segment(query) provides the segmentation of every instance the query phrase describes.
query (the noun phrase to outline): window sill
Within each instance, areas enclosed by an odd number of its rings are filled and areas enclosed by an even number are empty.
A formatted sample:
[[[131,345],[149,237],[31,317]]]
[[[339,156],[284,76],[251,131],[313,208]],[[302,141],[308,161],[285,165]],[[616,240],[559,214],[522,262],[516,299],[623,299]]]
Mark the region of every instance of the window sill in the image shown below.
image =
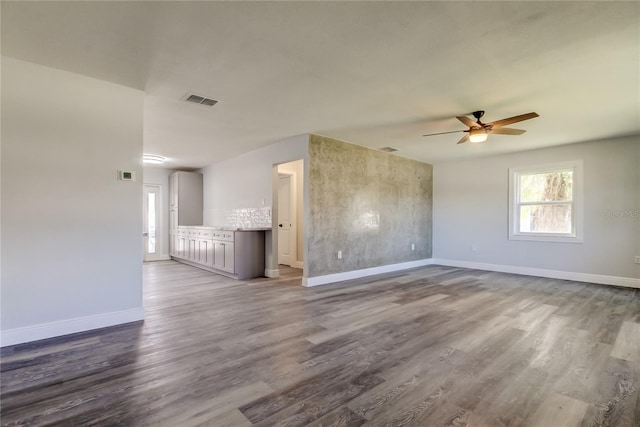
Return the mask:
[[[532,235],[514,234],[510,234],[508,238],[509,240],[522,241],[552,242],[557,243],[583,243],[584,239],[578,236],[556,236]]]

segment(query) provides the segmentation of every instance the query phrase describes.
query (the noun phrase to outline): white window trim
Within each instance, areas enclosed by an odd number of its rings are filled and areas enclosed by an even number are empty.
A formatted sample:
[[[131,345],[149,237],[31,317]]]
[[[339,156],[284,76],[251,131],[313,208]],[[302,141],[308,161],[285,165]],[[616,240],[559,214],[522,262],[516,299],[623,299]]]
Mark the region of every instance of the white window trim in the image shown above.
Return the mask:
[[[509,198],[508,202],[509,216],[509,232],[508,236],[509,240],[519,240],[549,242],[582,243],[584,239],[583,206],[583,160],[575,160],[571,161],[554,163],[532,166],[509,168]],[[573,198],[572,215],[572,233],[567,234],[555,233],[524,233],[519,231],[518,192],[518,175],[535,172],[538,173],[550,172],[568,169],[573,170],[573,183],[572,194]]]

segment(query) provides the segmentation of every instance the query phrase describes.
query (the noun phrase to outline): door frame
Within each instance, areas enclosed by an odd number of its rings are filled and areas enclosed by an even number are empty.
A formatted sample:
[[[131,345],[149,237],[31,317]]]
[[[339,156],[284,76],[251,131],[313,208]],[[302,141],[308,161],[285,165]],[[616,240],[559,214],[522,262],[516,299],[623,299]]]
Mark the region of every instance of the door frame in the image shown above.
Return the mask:
[[[289,181],[289,213],[291,226],[289,236],[290,258],[290,262],[289,266],[296,268],[298,267],[299,262],[297,258],[297,196],[297,175],[295,171],[278,172],[278,196],[280,192],[279,184],[282,177],[288,177]],[[279,265],[279,248],[276,255]],[[279,223],[279,218],[276,218],[276,222]],[[279,208],[278,210],[278,217],[279,215]],[[279,234],[278,236],[278,242],[279,240]]]
[[[164,219],[162,213],[162,185],[158,184],[143,184],[143,233],[147,233],[148,223],[147,225],[148,211],[148,201],[147,192],[149,189],[153,189],[156,196],[155,205],[156,203],[156,231],[155,235],[156,239],[156,253],[152,254],[147,254],[147,237],[143,236],[143,261],[154,261],[167,259],[162,255],[163,241],[162,232],[164,224],[163,221]]]
[[[271,185],[271,205],[268,209],[272,225],[269,232],[265,233],[265,276],[271,278],[280,277],[279,264],[277,263],[278,247],[277,231],[278,227],[277,219],[278,203],[279,167],[286,164],[298,161],[302,162],[301,170],[295,174],[294,182],[297,194],[301,189],[300,204],[300,211],[296,213],[296,245],[299,246],[297,241],[299,236],[302,240],[302,248],[296,247],[296,268],[303,269],[303,277],[306,277],[306,268],[307,250],[306,243],[308,236],[306,230],[308,226],[308,202],[307,198],[308,186],[308,158],[301,158],[296,158],[272,164]],[[299,248],[302,250],[303,260],[298,260],[297,252]],[[298,213],[302,215],[302,223],[298,224]],[[302,234],[300,236],[297,229],[300,225]]]

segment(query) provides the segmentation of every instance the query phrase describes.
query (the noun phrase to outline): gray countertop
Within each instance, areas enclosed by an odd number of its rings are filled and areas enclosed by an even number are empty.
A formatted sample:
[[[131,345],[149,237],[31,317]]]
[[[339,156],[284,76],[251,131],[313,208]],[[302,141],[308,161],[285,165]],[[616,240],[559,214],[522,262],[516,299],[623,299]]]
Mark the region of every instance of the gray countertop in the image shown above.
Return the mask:
[[[193,227],[204,228],[222,231],[270,231],[273,229],[269,227],[240,227],[218,226],[212,226],[195,225],[191,226],[184,226],[187,227]]]

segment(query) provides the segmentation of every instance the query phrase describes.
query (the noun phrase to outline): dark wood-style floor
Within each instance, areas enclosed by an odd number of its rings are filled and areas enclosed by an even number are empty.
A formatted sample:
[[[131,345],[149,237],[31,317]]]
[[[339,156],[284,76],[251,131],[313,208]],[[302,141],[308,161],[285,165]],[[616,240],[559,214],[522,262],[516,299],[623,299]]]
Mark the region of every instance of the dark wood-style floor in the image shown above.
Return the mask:
[[[145,322],[36,343],[2,349],[2,425],[43,425],[290,426],[357,426],[361,425],[420,426],[640,426],[640,290],[436,266],[309,289],[300,287],[299,270],[285,269],[281,278],[240,282],[171,261],[145,264]]]

